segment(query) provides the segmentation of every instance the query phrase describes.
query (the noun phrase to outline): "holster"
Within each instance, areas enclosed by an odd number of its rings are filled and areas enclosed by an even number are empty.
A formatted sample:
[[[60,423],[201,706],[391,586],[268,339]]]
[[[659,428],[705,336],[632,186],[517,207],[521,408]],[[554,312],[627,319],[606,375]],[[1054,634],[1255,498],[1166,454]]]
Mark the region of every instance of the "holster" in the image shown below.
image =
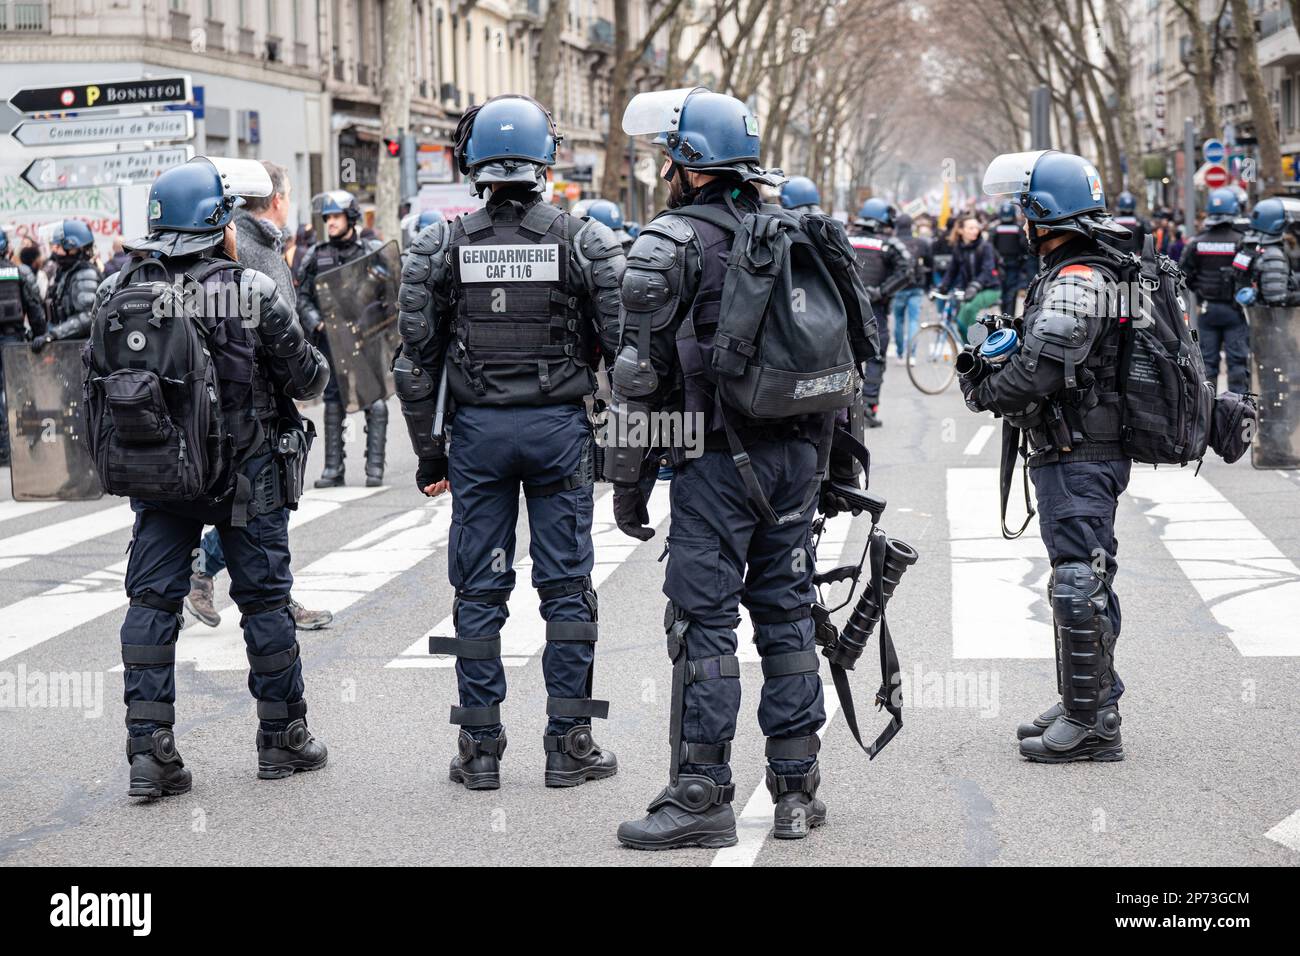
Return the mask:
[[[315,438],[314,424],[309,420],[294,421],[280,420],[273,454],[279,468],[269,470],[278,471],[281,485],[282,505],[294,509],[302,495],[305,485],[307,462],[310,448]]]

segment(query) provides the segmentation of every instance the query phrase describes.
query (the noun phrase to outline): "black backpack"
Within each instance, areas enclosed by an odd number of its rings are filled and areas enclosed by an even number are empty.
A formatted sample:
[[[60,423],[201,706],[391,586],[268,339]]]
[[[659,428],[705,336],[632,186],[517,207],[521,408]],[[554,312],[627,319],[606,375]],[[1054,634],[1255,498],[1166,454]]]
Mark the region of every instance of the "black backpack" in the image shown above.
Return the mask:
[[[801,216],[767,204],[738,220],[720,207],[688,206],[671,210],[674,215],[706,221],[733,235],[723,288],[708,377],[713,385],[731,450],[754,505],[770,524],[798,519],[815,500],[828,460],[835,413],[852,405],[860,387],[851,334],[875,338],[870,306],[855,279],[852,250],[837,223],[823,216]],[[818,473],[800,509],[778,517],[759,486],[727,410],[754,422],[778,421],[818,414],[824,415]]]
[[[125,267],[117,286],[95,311],[85,358],[84,403],[90,447],[105,493],[161,501],[184,501],[223,496],[234,448],[222,415],[220,381],[211,350],[211,330],[193,313],[196,303],[184,294],[222,269],[238,269],[231,261],[203,259],[179,276],[186,286],[178,290],[165,266],[155,258],[137,257]],[[164,276],[161,280],[147,281],[141,275],[151,265]]]
[[[1117,387],[1120,397],[1121,422],[1120,445],[1125,454],[1135,462],[1155,465],[1199,462],[1205,454],[1211,433],[1215,398],[1213,386],[1207,383],[1202,355],[1194,332],[1189,324],[1184,275],[1171,258],[1155,252],[1153,238],[1147,235],[1141,255],[1124,253],[1100,243],[1112,256],[1070,260],[1070,264],[1093,261],[1117,276],[1123,291],[1122,300],[1127,306],[1120,318],[1121,338]]]

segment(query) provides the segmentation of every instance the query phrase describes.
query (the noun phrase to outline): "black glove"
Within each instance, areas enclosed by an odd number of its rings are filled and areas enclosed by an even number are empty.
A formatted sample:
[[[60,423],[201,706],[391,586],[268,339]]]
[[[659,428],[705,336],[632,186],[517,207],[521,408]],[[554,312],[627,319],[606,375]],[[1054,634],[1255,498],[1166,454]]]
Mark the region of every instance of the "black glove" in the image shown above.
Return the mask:
[[[835,493],[831,480],[824,480],[820,487],[818,506],[819,513],[831,519],[840,513],[847,511],[856,516],[862,514],[863,508],[850,503],[848,499]]]
[[[30,343],[30,348],[33,353],[39,354],[50,342],[54,340],[49,334],[36,336]]]
[[[426,487],[446,479],[447,475],[447,459],[443,457],[432,457],[430,458],[420,458],[416,474],[416,480],[417,488],[423,493]]]
[[[985,410],[973,396],[976,389],[985,376],[979,371],[979,365],[970,375],[958,375],[958,382],[965,400],[966,406],[973,412],[981,412]]]
[[[613,502],[613,510],[617,526],[623,533],[642,541],[648,540],[656,534],[652,528],[647,527],[649,520],[646,495],[638,485],[615,484]]]

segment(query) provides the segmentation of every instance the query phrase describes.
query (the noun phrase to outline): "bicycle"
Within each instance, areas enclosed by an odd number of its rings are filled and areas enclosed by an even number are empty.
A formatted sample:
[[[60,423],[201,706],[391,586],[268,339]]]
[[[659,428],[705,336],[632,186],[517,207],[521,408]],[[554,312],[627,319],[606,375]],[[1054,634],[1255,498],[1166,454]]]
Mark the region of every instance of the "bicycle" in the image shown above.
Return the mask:
[[[929,297],[939,303],[939,322],[928,322],[920,325],[908,346],[906,361],[909,378],[914,386],[924,394],[940,394],[948,388],[956,376],[955,361],[963,346],[964,337],[956,319],[965,293],[959,290],[946,294],[931,290]]]

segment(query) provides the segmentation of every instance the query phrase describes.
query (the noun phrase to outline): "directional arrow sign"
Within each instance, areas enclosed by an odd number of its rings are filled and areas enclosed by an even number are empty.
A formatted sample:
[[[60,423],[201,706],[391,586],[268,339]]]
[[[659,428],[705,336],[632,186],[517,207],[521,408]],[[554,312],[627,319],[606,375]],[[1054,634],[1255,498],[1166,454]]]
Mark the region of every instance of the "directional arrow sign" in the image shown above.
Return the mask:
[[[45,121],[23,121],[12,134],[17,141],[26,146],[41,146],[136,141],[171,141],[192,139],[194,134],[193,114],[188,112],[168,112],[155,115],[141,115],[122,117],[98,118],[94,116]]]
[[[164,171],[187,161],[192,155],[191,147],[177,146],[145,151],[76,156],[50,157],[35,160],[23,171],[22,178],[37,191],[47,191],[122,184],[150,183]]]
[[[20,89],[10,97],[9,102],[14,109],[27,113],[36,113],[109,108],[119,108],[132,106],[186,102],[190,97],[191,80],[189,76],[174,76],[161,78],[125,80],[91,84]]]

